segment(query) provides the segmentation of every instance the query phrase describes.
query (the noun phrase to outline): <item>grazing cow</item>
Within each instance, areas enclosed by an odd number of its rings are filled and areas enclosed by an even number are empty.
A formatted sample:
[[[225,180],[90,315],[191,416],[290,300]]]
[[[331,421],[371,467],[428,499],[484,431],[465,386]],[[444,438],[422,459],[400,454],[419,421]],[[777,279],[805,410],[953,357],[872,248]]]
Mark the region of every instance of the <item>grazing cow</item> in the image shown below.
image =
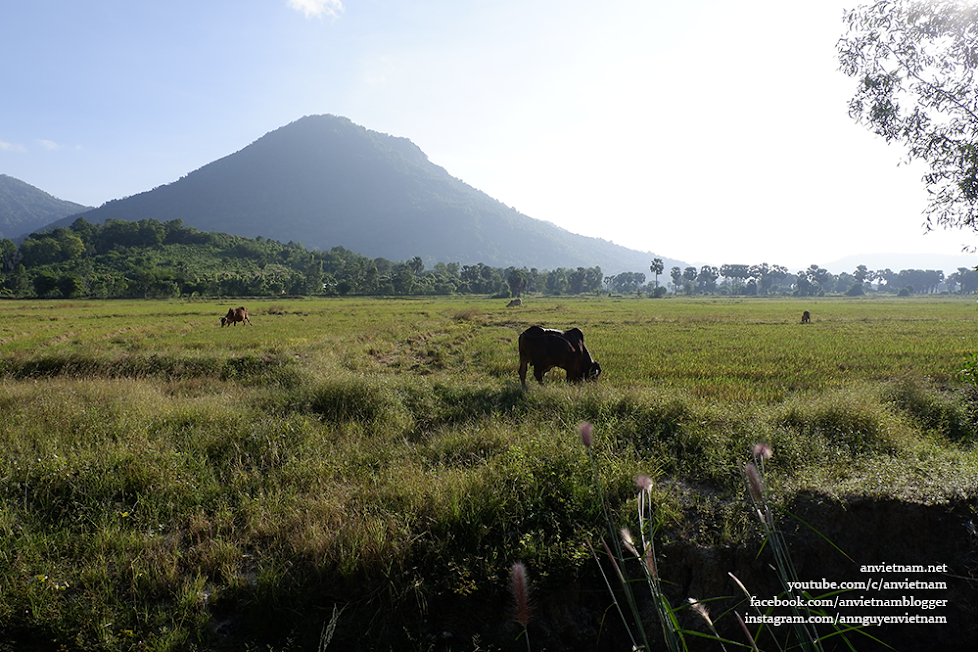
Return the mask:
[[[522,307],[523,303],[521,298],[517,298],[510,301],[507,306],[509,308],[518,307]]]
[[[594,361],[585,345],[582,330],[575,328],[564,331],[543,328],[539,326],[531,326],[519,336],[518,344],[520,360],[519,374],[522,385],[526,386],[526,373],[529,365],[534,366],[534,376],[542,385],[544,373],[557,366],[567,372],[567,380],[571,382],[596,379],[601,373],[600,365]]]
[[[805,310],[802,315],[801,322],[802,323],[810,323],[811,321],[811,316],[809,311]]]
[[[243,306],[238,308],[233,308],[228,311],[227,315],[221,318],[221,328],[229,324],[235,326],[238,322],[242,322],[248,325],[252,325],[249,318],[247,309]]]

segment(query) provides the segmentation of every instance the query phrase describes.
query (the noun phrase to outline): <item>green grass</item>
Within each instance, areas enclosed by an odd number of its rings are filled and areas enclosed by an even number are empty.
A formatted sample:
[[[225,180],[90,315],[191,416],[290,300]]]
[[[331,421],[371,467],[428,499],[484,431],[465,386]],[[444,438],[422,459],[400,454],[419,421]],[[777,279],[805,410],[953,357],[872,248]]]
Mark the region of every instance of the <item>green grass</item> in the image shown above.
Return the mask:
[[[776,450],[766,469],[769,489],[786,500],[799,491],[941,502],[974,497],[978,479],[973,389],[955,374],[971,359],[978,314],[971,299],[931,298],[904,299],[744,300],[528,299],[526,309],[505,309],[505,301],[469,299],[358,299],[246,301],[254,326],[220,327],[219,317],[241,302],[0,302],[0,632],[0,650],[21,648],[30,640],[74,650],[216,650],[222,645],[314,646],[336,603],[343,607],[334,641],[349,646],[368,630],[375,641],[411,641],[425,649],[424,615],[447,599],[504,600],[510,565],[524,560],[539,591],[557,591],[593,564],[583,542],[600,534],[605,524],[576,426],[591,421],[603,487],[614,508],[628,512],[636,474],[710,491],[677,491],[663,502],[675,534],[718,546],[752,537],[748,510],[741,510],[741,466],[755,441],[766,441]],[[516,337],[533,323],[562,328],[579,325],[604,372],[598,383],[567,387],[558,370],[523,392],[517,376]],[[798,324],[802,309],[812,310],[813,324]]]

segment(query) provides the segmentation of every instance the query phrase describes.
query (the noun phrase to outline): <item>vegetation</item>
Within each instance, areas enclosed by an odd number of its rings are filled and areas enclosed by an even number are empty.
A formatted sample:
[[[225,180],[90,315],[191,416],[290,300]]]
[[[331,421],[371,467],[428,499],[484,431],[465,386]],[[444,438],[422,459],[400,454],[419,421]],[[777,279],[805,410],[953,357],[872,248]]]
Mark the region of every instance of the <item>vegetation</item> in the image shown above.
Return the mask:
[[[756,265],[736,265],[728,264],[717,267],[705,265],[698,269],[694,267],[681,268],[673,267],[670,273],[675,291],[686,295],[711,294],[753,296],[762,295],[787,295],[806,297],[833,295],[860,296],[873,293],[914,294],[930,294],[940,292],[971,294],[978,290],[978,277],[973,269],[961,268],[946,277],[943,271],[910,269],[895,272],[890,269],[870,270],[862,264],[851,273],[833,274],[816,264],[792,274],[785,266],[762,264]]]
[[[602,537],[605,503],[616,519],[634,511],[633,477],[649,475],[661,536],[699,546],[754,546],[760,537],[744,499],[740,470],[758,440],[777,451],[766,465],[766,499],[783,506],[801,492],[932,504],[974,499],[978,476],[973,386],[956,372],[973,364],[974,305],[961,299],[670,300],[534,298],[517,311],[488,299],[336,299],[247,301],[254,326],[219,327],[229,304],[206,301],[7,301],[0,305],[0,616],[0,649],[132,650],[313,649],[330,634],[338,648],[430,649],[452,632],[451,649],[519,646],[548,640],[528,619],[506,626],[507,580],[516,561],[533,580],[533,602],[556,604],[597,572],[586,544]],[[576,387],[554,381],[522,391],[516,378],[515,337],[529,323],[582,327],[605,372],[600,382]],[[588,643],[614,635],[599,625],[607,602],[593,597],[588,615],[555,629],[587,633]],[[575,432],[584,420],[593,425],[593,442],[586,455]],[[813,324],[796,324],[803,308],[812,310]],[[659,568],[667,581],[674,567],[670,561]],[[596,494],[594,468],[605,502]]]
[[[662,298],[668,290],[657,283],[665,264],[656,258],[649,267],[654,279],[648,283],[644,272],[627,272],[603,277],[600,267],[568,269],[495,268],[483,263],[468,265],[440,262],[428,270],[420,257],[396,263],[382,258],[371,259],[338,246],[328,251],[310,251],[297,243],[198,231],[179,220],[161,222],[149,218],[134,222],[111,219],[103,224],[92,224],[80,217],[69,226],[32,234],[18,246],[9,240],[0,240],[0,296],[55,298],[157,298],[235,296],[330,295],[376,295],[397,296],[475,294],[503,297],[534,293],[550,295],[613,294],[639,294]],[[834,275],[816,265],[792,275],[782,266],[762,264],[710,266],[671,269],[672,289],[679,294],[827,296],[833,294],[855,296],[878,293],[925,294],[948,292],[971,294],[978,290],[978,277],[973,270],[962,268],[945,278],[943,272],[931,270],[872,271],[861,265],[851,274]]]
[[[847,13],[848,33],[837,43],[842,70],[859,83],[848,106],[853,117],[889,142],[895,141],[905,145],[908,159],[924,161],[930,170],[922,177],[928,191],[927,224],[978,229],[978,115],[975,111],[978,99],[974,76],[978,61],[975,57],[978,41],[974,26],[978,3],[955,0],[883,0],[854,8]]]
[[[599,291],[602,279],[600,268],[557,269],[549,271],[493,268],[482,264],[439,263],[426,272],[420,257],[397,263],[381,258],[371,259],[338,246],[328,251],[311,252],[295,242],[286,244],[262,238],[250,239],[222,233],[203,233],[176,220],[163,223],[148,218],[137,222],[110,219],[103,225],[92,224],[79,217],[70,226],[32,234],[18,247],[8,240],[0,241],[0,287],[8,296],[72,298],[155,298],[217,296],[346,295],[427,295],[465,293],[506,295],[539,290],[554,294],[575,294]]]

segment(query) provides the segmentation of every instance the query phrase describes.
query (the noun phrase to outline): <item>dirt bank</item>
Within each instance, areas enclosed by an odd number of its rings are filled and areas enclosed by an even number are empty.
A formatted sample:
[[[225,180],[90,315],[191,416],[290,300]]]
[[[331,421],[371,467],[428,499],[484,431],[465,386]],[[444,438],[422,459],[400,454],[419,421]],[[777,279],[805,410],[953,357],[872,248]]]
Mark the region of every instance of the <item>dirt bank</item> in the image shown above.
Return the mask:
[[[783,515],[779,520],[800,582],[811,582],[809,593],[839,602],[821,609],[827,615],[868,617],[944,617],[944,624],[893,623],[863,628],[869,636],[850,632],[849,640],[859,652],[975,649],[978,642],[978,502],[974,498],[934,505],[862,498],[837,499],[816,495],[801,495],[788,509],[807,525]],[[769,549],[759,541],[737,546],[705,547],[678,540],[660,547],[659,570],[672,606],[685,605],[689,596],[705,601],[722,635],[743,644],[748,641],[732,610],[744,616],[758,613],[747,605],[744,594],[727,573],[733,573],[758,600],[771,600],[783,594]],[[536,593],[534,618],[529,627],[531,649],[573,652],[631,649],[631,643],[598,572],[544,595]],[[434,649],[526,649],[519,626],[507,620],[508,606],[467,603],[433,605],[429,612],[429,641]],[[762,650],[777,649],[789,636],[789,625],[769,626],[756,640]],[[687,609],[679,615],[685,627],[707,633],[703,621]],[[688,636],[690,650],[721,650],[717,642]],[[791,616],[790,606],[766,606],[760,610],[769,616]],[[839,636],[822,641],[826,651],[850,649]],[[841,592],[828,588],[832,582],[867,583],[865,587]],[[659,630],[649,610],[650,636]],[[652,640],[653,649],[665,649],[660,636]],[[832,626],[818,626],[821,635],[833,632]]]

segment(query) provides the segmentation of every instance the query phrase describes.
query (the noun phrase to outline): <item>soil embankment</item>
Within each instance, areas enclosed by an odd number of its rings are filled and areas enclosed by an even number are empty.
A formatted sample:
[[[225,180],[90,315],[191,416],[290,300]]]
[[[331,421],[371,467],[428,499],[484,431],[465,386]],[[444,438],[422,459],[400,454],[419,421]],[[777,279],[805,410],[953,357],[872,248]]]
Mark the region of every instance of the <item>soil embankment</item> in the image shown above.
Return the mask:
[[[893,622],[863,626],[863,633],[848,632],[848,640],[858,652],[975,649],[978,639],[978,499],[963,499],[938,505],[863,498],[838,499],[803,494],[794,500],[789,510],[798,519],[782,516],[778,519],[799,581],[809,583],[809,595],[833,602],[812,610],[830,616],[858,617],[868,623],[879,617],[926,618],[943,617],[944,623]],[[732,572],[758,601],[785,597],[768,547],[757,542],[736,546],[702,546],[676,539],[659,547],[659,572],[672,606],[686,605],[689,596],[705,602],[722,636],[745,644],[749,643],[733,611],[745,617],[759,613],[748,605],[743,590],[728,576]],[[598,573],[548,596],[537,593],[529,633],[532,649],[567,652],[630,649],[631,643]],[[508,649],[526,649],[519,625],[505,621],[507,605],[455,607],[431,611],[432,637],[454,649],[463,641],[475,641]],[[768,625],[756,640],[760,650],[777,649],[791,640],[790,624]],[[684,627],[709,634],[702,620],[689,609],[683,609],[679,617]],[[721,650],[718,642],[688,635],[690,650]],[[759,610],[769,616],[792,616],[792,608],[769,604]],[[839,635],[822,641],[825,651],[850,649]],[[645,604],[649,636],[655,636],[659,628]],[[830,624],[816,626],[822,637],[836,630]],[[649,593],[640,582],[635,591],[642,597]],[[666,649],[659,636],[651,644]],[[853,588],[840,592],[843,583],[853,583]]]

